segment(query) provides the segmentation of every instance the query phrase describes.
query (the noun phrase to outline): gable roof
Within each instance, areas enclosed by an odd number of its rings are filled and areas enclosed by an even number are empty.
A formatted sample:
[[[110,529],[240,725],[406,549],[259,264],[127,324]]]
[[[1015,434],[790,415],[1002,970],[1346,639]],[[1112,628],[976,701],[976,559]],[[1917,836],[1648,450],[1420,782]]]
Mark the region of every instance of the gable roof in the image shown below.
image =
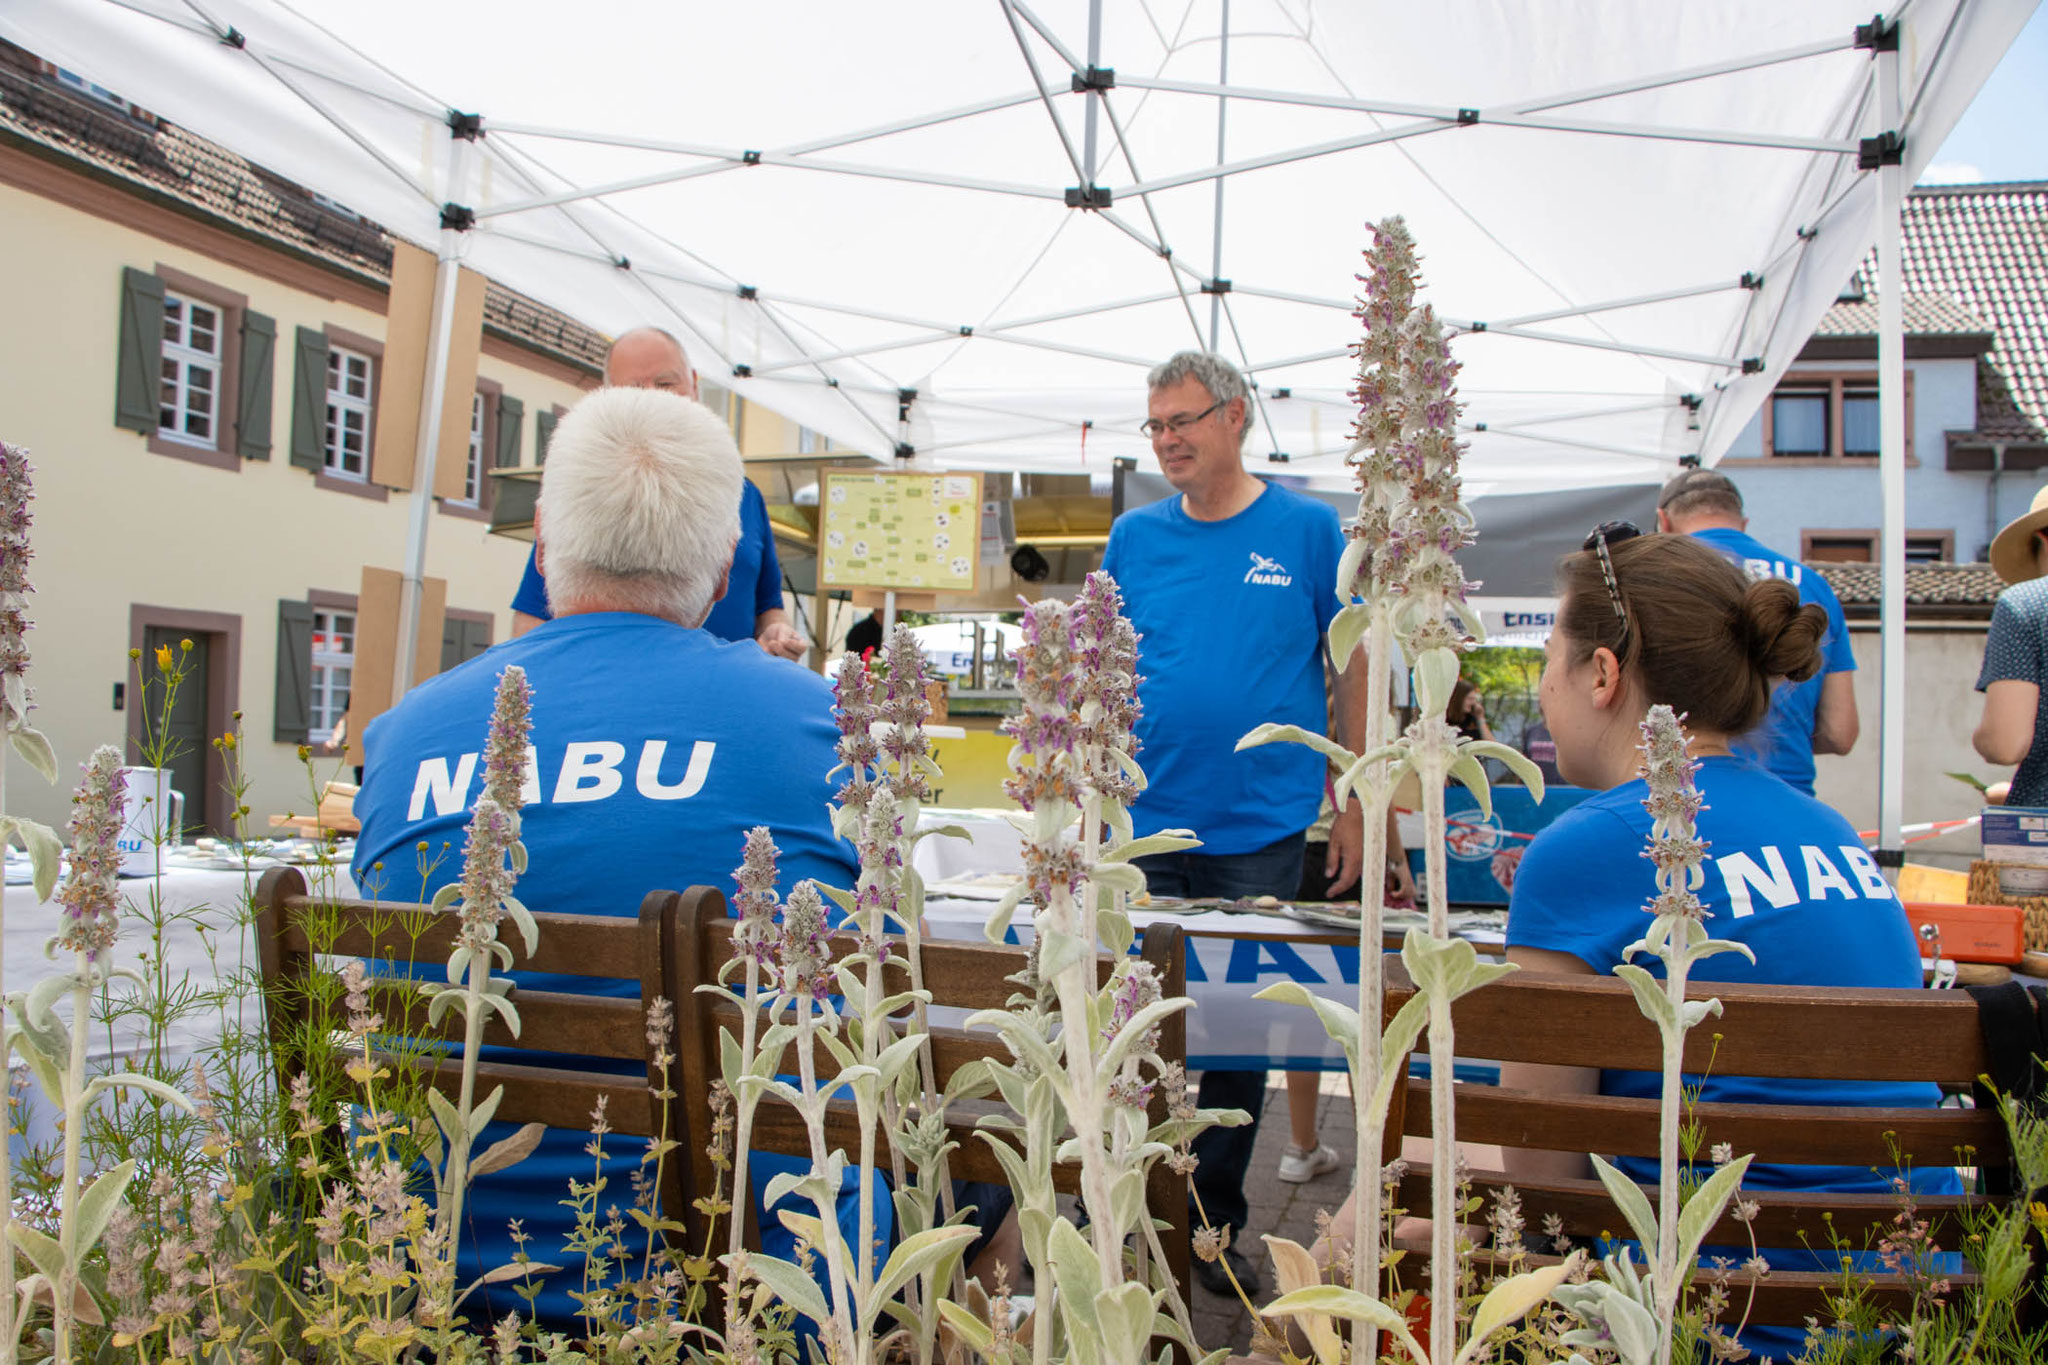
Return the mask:
[[[1911,617],[1955,617],[1988,620],[1998,594],[2007,586],[1988,564],[1908,563],[1906,567],[1906,596]],[[1848,616],[1853,619],[1875,619],[1878,614],[1881,586],[1881,566],[1874,563],[1810,563],[1806,566],[1819,572],[1835,592]]]
[[[1969,444],[1996,442],[2048,445],[2048,181],[1918,187],[1907,195],[1902,216],[1906,330],[1911,335],[1963,335],[1973,331],[1991,333],[1990,353],[1980,362],[1977,429],[1962,438]],[[1850,291],[1862,294],[1831,306],[1815,336],[1875,336],[1880,271],[1874,250],[1860,264]]]
[[[381,288],[388,285],[392,259],[391,237],[375,224],[180,127],[128,105],[119,105],[58,85],[35,55],[0,39],[0,146],[10,142],[168,203],[186,213],[212,218],[276,247]],[[600,374],[609,342],[603,334],[492,280],[486,280],[484,327],[528,348],[593,374]]]

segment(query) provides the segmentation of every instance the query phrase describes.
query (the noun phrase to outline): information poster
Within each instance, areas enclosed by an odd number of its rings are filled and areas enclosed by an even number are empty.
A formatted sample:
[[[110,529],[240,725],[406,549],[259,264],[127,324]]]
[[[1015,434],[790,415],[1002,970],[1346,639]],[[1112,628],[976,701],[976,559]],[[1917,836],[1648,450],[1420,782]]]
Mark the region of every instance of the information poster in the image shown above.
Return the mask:
[[[982,512],[979,473],[827,472],[823,475],[820,580],[824,587],[971,593],[974,589]]]

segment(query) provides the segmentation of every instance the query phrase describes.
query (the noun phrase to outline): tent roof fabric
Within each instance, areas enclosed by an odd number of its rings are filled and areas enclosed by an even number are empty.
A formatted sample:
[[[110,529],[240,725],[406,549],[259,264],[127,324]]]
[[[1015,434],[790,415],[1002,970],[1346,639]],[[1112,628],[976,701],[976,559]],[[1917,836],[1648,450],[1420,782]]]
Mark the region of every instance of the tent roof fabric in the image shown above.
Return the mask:
[[[847,447],[966,468],[1091,472],[1148,448],[1137,432],[1144,369],[1178,348],[1212,345],[1248,367],[1261,386],[1247,457],[1340,485],[1351,419],[1353,281],[1369,223],[1399,212],[1422,245],[1429,300],[1458,330],[1474,494],[1661,481],[1683,457],[1717,460],[1795,356],[1875,236],[1876,178],[1858,167],[1863,138],[1899,131],[1908,181],[1926,163],[2031,13],[2033,0],[1909,0],[1897,11],[1904,126],[1875,127],[1867,0],[1731,0],[1674,10],[1633,0],[1553,0],[1475,10],[1374,0],[1233,0],[1224,32],[1215,0],[899,1],[884,24],[854,22],[835,0],[683,8],[667,0],[614,0],[585,23],[538,4],[506,0],[480,25],[469,8],[392,0],[19,0],[0,9],[1,35],[423,245],[438,242],[445,203],[475,210],[458,248],[466,264],[603,332],[654,321],[682,334],[700,371]],[[480,115],[482,137],[458,136],[450,111]]]
[[[164,196],[184,211],[200,213],[340,271],[381,283],[388,280],[392,259],[390,237],[376,224],[318,201],[311,192],[176,124],[108,104],[60,86],[46,76],[33,54],[0,40],[0,144],[12,142],[67,159],[140,190]],[[486,290],[485,324],[510,338],[593,373],[601,371],[609,340],[591,329],[492,280]]]

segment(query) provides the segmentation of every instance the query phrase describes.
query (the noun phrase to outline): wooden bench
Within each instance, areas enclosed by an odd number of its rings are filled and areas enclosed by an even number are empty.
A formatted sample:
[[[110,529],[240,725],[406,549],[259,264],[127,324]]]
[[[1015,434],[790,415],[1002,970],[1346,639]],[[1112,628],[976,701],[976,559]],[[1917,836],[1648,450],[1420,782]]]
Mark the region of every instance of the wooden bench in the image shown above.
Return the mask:
[[[1725,1010],[1689,1033],[1684,1065],[1689,1074],[1933,1083],[1965,1088],[1987,1068],[1974,1000],[1961,992],[1697,983],[1688,998],[1719,997]],[[1917,1169],[1957,1165],[1998,1166],[2010,1160],[2007,1136],[1997,1112],[1959,1108],[1888,1108],[1702,1103],[1691,1111],[1704,1130],[1700,1161],[1719,1142],[1762,1162],[1894,1169],[1901,1154]],[[1522,971],[1456,1001],[1453,1016],[1459,1058],[1660,1072],[1662,1049],[1659,1031],[1641,1015],[1628,985],[1615,978]],[[1554,1094],[1463,1083],[1457,1087],[1456,1134],[1460,1143],[1656,1159],[1660,1134],[1658,1099]],[[1744,1192],[1762,1208],[1747,1230],[1725,1213],[1705,1244],[1790,1248],[1830,1248],[1830,1233],[1852,1249],[1874,1248],[1900,1209],[1892,1194]],[[1557,1213],[1575,1244],[1589,1247],[1602,1232],[1626,1232],[1626,1224],[1598,1180],[1527,1181],[1474,1172],[1475,1194],[1512,1182],[1534,1247],[1545,1214]],[[1809,1314],[1826,1319],[1825,1293],[1840,1286],[1839,1275],[1778,1270],[1755,1282],[1750,1323],[1799,1326]],[[1942,1250],[1954,1251],[1964,1237],[1958,1214],[1985,1202],[1979,1195],[1914,1198]],[[1427,1080],[1409,1079],[1404,1129],[1413,1136],[1432,1131]],[[1403,1182],[1398,1203],[1412,1213],[1427,1214],[1429,1172],[1414,1167]],[[1899,1277],[1870,1272],[1880,1304],[1904,1304],[1910,1296]],[[1732,1321],[1748,1300],[1751,1278],[1739,1270],[1731,1277]],[[1388,956],[1389,994],[1413,990],[1399,958]],[[1959,1290],[1974,1277],[1949,1276]]]
[[[709,1133],[711,1082],[720,1076],[720,1029],[739,1035],[743,1008],[727,990],[698,991],[698,985],[717,983],[720,969],[731,957],[733,924],[716,892],[694,896],[676,907],[680,921],[671,941],[675,965],[670,977],[680,1006],[683,1122],[692,1133]],[[1026,948],[929,937],[921,943],[924,978],[935,1007],[974,1010],[1004,1007],[1019,988],[1011,979],[1027,966]],[[1188,1289],[1190,1248],[1187,1180],[1161,1161],[1149,1173],[1146,1202],[1152,1218],[1168,1226],[1160,1235],[1170,1272],[1185,1298]],[[995,1032],[936,1026],[929,1032],[937,1083],[942,1089],[960,1068],[977,1059],[1013,1060]],[[959,1146],[948,1157],[953,1178],[1007,1184],[1008,1176],[975,1127],[975,1113],[952,1113],[947,1122],[949,1137]],[[794,1110],[770,1097],[756,1111],[752,1129],[752,1150],[809,1158],[808,1132]],[[1178,925],[1154,925],[1145,930],[1141,956],[1156,968],[1167,997],[1185,994],[1184,943]],[[857,1153],[860,1135],[850,1099],[836,1102],[826,1130],[830,1146]],[[1186,1062],[1185,1015],[1175,1014],[1163,1025],[1159,1053],[1166,1061]],[[691,1144],[694,1189],[710,1191],[715,1173],[703,1142]],[[1079,1166],[1055,1165],[1055,1185],[1063,1194],[1079,1192]],[[908,988],[899,950],[889,968],[891,992]],[[705,1245],[703,1214],[690,1210],[690,1245]],[[1154,1123],[1165,1119],[1167,1096],[1156,1087],[1150,1112]],[[843,933],[832,938],[835,959],[853,950],[854,940]],[[821,1049],[817,1059],[821,1079],[837,1073],[832,1058]],[[1098,961],[1105,981],[1117,963],[1105,953]],[[748,1246],[756,1245],[758,1231],[751,1217],[745,1230]]]
[[[479,1064],[475,1094],[481,1098],[501,1083],[506,1091],[494,1117],[504,1122],[586,1131],[600,1095],[607,1097],[607,1118],[616,1135],[644,1138],[666,1135],[687,1147],[677,1105],[661,1096],[675,1087],[656,1065],[646,1035],[646,1009],[664,991],[661,925],[684,897],[668,891],[648,894],[634,918],[535,913],[540,937],[530,957],[509,920],[501,930],[515,957],[512,970],[640,981],[639,996],[627,998],[521,990],[513,992],[522,1027],[516,1039],[496,1014],[485,1024],[484,1043],[492,1048],[577,1055],[640,1063],[644,1074],[633,1076],[497,1060]],[[334,968],[318,962],[321,955],[365,960],[388,969],[413,964],[415,981],[380,980],[370,991],[370,1008],[382,1017],[380,1036],[461,1044],[465,1026],[460,1010],[449,1010],[430,1028],[419,981],[446,982],[443,967],[455,940],[460,915],[423,906],[309,895],[303,876],[295,867],[267,871],[257,889],[256,933],[269,1035],[286,1084],[344,1023],[339,1008],[323,1012],[317,1001],[341,998]],[[420,1079],[453,1098],[460,1090],[461,1058],[419,1056]],[[661,1194],[664,1209],[680,1209],[685,1203],[685,1163],[673,1154],[664,1166]],[[536,1192],[536,1198],[552,1201],[567,1191]]]

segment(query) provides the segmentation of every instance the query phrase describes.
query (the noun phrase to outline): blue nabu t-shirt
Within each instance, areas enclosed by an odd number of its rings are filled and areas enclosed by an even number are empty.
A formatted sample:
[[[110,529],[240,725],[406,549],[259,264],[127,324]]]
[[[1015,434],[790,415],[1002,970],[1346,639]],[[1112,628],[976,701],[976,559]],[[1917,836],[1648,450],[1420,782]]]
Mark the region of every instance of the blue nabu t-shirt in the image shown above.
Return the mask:
[[[1114,523],[1103,563],[1126,597],[1126,611],[1139,635],[1139,761],[1150,783],[1131,811],[1139,835],[1169,828],[1191,828],[1203,840],[1202,855],[1253,852],[1316,823],[1326,760],[1301,744],[1271,744],[1233,753],[1243,735],[1263,722],[1289,723],[1323,734],[1326,724],[1322,639],[1340,605],[1334,583],[1345,540],[1333,508],[1270,483],[1246,510],[1219,522],[1189,518],[1178,495],[1124,514]]]
[[[736,545],[726,593],[714,606],[703,628],[720,639],[738,642],[754,640],[758,615],[782,607],[781,572],[763,496],[751,480],[742,480],[741,535]],[[552,619],[543,576],[538,569],[535,553],[531,551],[511,608],[544,621]]]
[[[525,667],[533,692],[531,747],[521,833],[530,861],[514,892],[532,910],[633,917],[648,891],[710,885],[729,894],[750,826],[768,825],[780,850],[778,884],[784,896],[803,878],[850,889],[857,875],[851,849],[830,831],[836,737],[830,685],[815,673],[759,650],[644,615],[594,612],[553,620],[417,687],[365,731],[366,774],[354,808],[363,825],[351,871],[364,896],[422,902],[460,875],[468,816],[481,790],[481,759],[499,674],[508,663]],[[595,1163],[581,1150],[589,1135],[553,1129],[521,1164],[477,1181],[468,1200],[458,1270],[461,1284],[512,1259],[507,1222],[522,1219],[533,1259],[566,1267],[547,1281],[538,1305],[543,1316],[565,1326],[574,1310],[568,1291],[583,1288],[581,1260],[561,1249],[574,1221],[561,1205],[571,1179],[590,1181]],[[638,1138],[608,1139],[606,1202],[624,1206],[643,1144]],[[640,983],[521,972],[518,987],[636,997]],[[494,1314],[527,1309],[506,1284],[484,1289]],[[477,1139],[478,1153],[515,1129],[495,1123]],[[415,846],[423,840],[438,863],[423,875]],[[600,1060],[573,1056],[561,1064],[582,1069],[606,1068]],[[628,1085],[645,1083],[638,1064],[619,1064]],[[505,1053],[529,1064],[547,1065],[547,1054]],[[756,1192],[766,1182],[756,1162]]]
[[[1774,689],[1769,710],[1756,728],[1731,745],[1736,752],[1745,755],[1803,793],[1813,795],[1815,770],[1812,742],[1824,679],[1827,674],[1855,671],[1856,664],[1842,608],[1835,593],[1818,572],[1772,550],[1740,531],[1711,527],[1690,533],[1727,556],[1754,578],[1777,577],[1794,584],[1803,604],[1819,604],[1828,614],[1828,630],[1822,644],[1823,661],[1820,672],[1804,682],[1780,681]]]
[[[2024,681],[2042,687],[2048,684],[2048,578],[2039,578],[2007,588],[1997,597],[1976,689],[1981,692],[1997,681]],[[2048,805],[2048,704],[2036,704],[2033,744],[2013,775],[2007,805],[2032,807]]]
[[[1735,953],[1700,959],[1689,972],[1693,981],[1816,986],[1918,988],[1923,982],[1918,945],[1898,900],[1852,826],[1840,814],[1741,757],[1703,759],[1696,781],[1706,801],[1696,830],[1709,844],[1701,897],[1711,937],[1742,942],[1755,953],[1755,964]],[[1507,944],[1569,953],[1607,975],[1652,923],[1644,908],[1655,895],[1654,867],[1645,856],[1653,821],[1642,806],[1648,784],[1638,779],[1583,800],[1537,836],[1523,859],[1511,891]],[[1898,1108],[1935,1106],[1941,1097],[1934,1083],[1892,1083],[1688,1074],[1703,1103],[1787,1104]],[[1745,1174],[1745,1188],[1888,1193],[1894,1173],[1872,1169],[1756,1163]],[[1912,1188],[1930,1196],[1962,1193],[1950,1152],[1909,1153]],[[1751,1352],[1789,1361],[1804,1339],[1801,1331],[1751,1327],[1740,1336]],[[1602,1070],[1601,1094],[1651,1098],[1661,1093],[1661,1075],[1648,1072]],[[1839,1265],[1823,1248],[1763,1248],[1766,1260],[1777,1269],[1828,1272]],[[1656,1182],[1657,1161],[1618,1157],[1615,1165],[1637,1182]],[[1746,1258],[1744,1248],[1704,1248],[1702,1253]],[[1633,960],[1662,977],[1662,962],[1640,954]]]

